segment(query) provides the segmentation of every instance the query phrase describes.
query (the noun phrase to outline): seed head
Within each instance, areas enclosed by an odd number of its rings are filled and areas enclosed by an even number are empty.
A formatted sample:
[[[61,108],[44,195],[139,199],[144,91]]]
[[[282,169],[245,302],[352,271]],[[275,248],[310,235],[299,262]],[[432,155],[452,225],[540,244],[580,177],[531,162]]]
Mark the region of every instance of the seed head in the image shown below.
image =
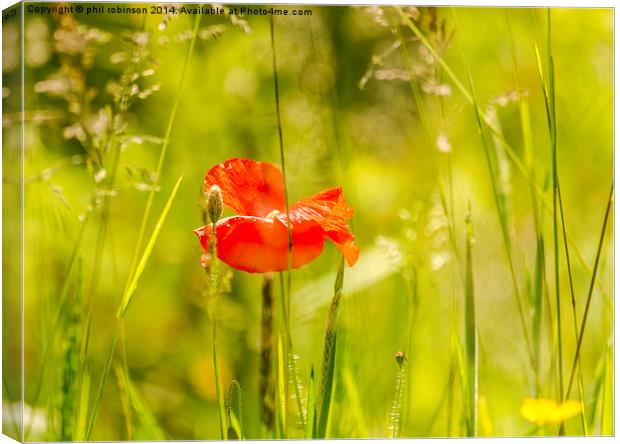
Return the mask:
[[[212,185],[208,191],[206,195],[206,201],[207,213],[209,217],[211,223],[216,223],[221,216],[223,209],[223,200],[221,190],[218,185]]]
[[[395,353],[395,358],[399,366],[402,366],[404,361],[406,360],[405,352],[399,351]]]

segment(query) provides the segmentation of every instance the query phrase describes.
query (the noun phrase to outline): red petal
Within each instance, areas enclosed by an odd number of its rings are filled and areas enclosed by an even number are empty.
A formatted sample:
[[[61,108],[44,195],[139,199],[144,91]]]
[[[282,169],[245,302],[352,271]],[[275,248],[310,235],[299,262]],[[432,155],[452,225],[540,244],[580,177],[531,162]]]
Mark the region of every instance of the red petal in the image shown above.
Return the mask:
[[[293,231],[295,233],[295,227],[303,221],[313,221],[320,225],[326,236],[330,238],[336,245],[342,253],[350,266],[354,265],[358,259],[359,255],[359,248],[355,245],[353,236],[346,221],[351,218],[354,212],[353,208],[349,207],[342,193],[341,187],[335,187],[323,191],[308,198],[303,199],[292,205],[290,209]],[[282,216],[284,223],[286,218]]]
[[[215,184],[221,187],[224,205],[239,214],[251,216],[266,216],[274,210],[284,211],[285,206],[284,187],[283,177],[280,170],[274,164],[259,162],[249,159],[233,158],[212,167],[205,176],[205,191]]]
[[[259,273],[279,271],[284,271],[288,269],[288,233],[286,224],[277,218],[263,218],[248,216],[235,216],[223,219],[216,224],[217,252],[218,258],[232,267],[252,273]],[[293,244],[292,268],[298,268],[310,262],[320,254],[324,245],[324,233],[321,227],[313,221],[304,220],[294,224],[292,232]],[[204,250],[208,252],[212,230],[207,227],[202,227],[195,231],[199,238]]]

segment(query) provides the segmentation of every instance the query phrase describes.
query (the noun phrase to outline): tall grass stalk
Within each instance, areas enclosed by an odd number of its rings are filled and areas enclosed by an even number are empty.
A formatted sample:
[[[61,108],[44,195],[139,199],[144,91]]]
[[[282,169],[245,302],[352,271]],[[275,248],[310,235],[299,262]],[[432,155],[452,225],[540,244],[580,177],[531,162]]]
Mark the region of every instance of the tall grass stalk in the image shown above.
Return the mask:
[[[400,24],[394,20],[393,25],[397,33],[401,57],[404,66],[409,78],[409,84],[424,131],[429,150],[429,152],[437,164],[439,161],[434,142],[433,132],[429,121],[426,106],[423,99],[419,83],[415,80],[415,75],[410,58],[406,41],[401,30]],[[451,243],[457,262],[459,258],[459,251],[456,244],[456,239],[454,235],[454,194],[452,188],[452,174],[450,166],[450,157],[448,157],[448,178],[450,193],[450,207],[448,207],[446,196],[446,188],[440,173],[438,173],[438,190],[443,210],[446,217],[450,222],[447,226]],[[413,284],[411,290],[411,295],[409,319],[409,331],[407,352],[411,357],[415,317],[417,313],[417,270],[414,264],[413,275]],[[408,392],[404,402],[405,406],[404,411],[406,412],[411,402],[411,390],[413,388],[413,382],[410,383],[411,388]],[[441,113],[442,126],[445,128],[445,123],[443,113]],[[442,101],[440,97],[440,107],[443,112]],[[452,321],[457,322],[456,316]],[[454,269],[459,269],[456,265]]]
[[[405,389],[406,381],[406,356],[401,352],[397,352],[396,357],[398,368],[395,383],[395,395],[390,413],[390,424],[389,428],[390,432],[390,437],[394,439],[400,437],[401,415],[403,405],[403,393]]]
[[[608,221],[611,207],[614,199],[614,187],[612,181],[606,207],[603,223],[600,234],[593,270],[593,274],[591,278],[587,296],[586,303],[580,327],[578,338],[567,389],[564,398],[565,401],[570,398],[576,373],[588,316],[590,310],[595,282],[602,251],[603,243],[605,236]]]
[[[544,237],[541,229],[542,223],[540,219],[535,186],[536,176],[532,133],[528,100],[526,95],[521,90],[521,84],[518,67],[516,51],[510,16],[507,9],[504,9],[504,14],[510,47],[513,70],[513,76],[515,89],[519,95],[519,112],[523,142],[524,161],[530,180],[528,184],[529,188],[536,243],[536,249],[534,263],[534,280],[530,290],[532,294],[531,303],[534,311],[532,322],[532,327],[534,354],[537,375],[540,379],[541,363],[541,331],[542,327],[543,295],[545,279],[545,264]],[[538,387],[536,387],[537,397],[541,395]]]
[[[568,246],[567,233],[563,207],[557,165],[557,126],[555,100],[555,78],[551,39],[551,24],[550,9],[547,9],[547,35],[548,75],[549,85],[545,84],[542,74],[542,67],[540,63],[540,57],[536,57],[539,63],[539,75],[545,100],[552,155],[553,201],[554,260],[556,307],[556,319],[558,343],[559,398],[562,399],[563,387],[563,374],[561,312],[561,303],[559,281],[559,261],[558,216],[560,218],[569,282],[574,329],[576,340],[578,334],[577,325],[576,304],[570,258],[570,252]],[[579,392],[581,407],[581,421],[583,432],[587,436],[587,424],[585,414],[585,408],[583,382],[579,371],[578,380]],[[563,435],[563,422],[559,431]]]
[[[292,374],[299,417],[304,429],[306,419],[303,411],[301,397],[301,385],[294,355],[292,338],[290,326],[291,284],[292,274],[293,247],[292,230],[290,222],[289,200],[283,132],[281,118],[278,74],[275,41],[275,26],[273,16],[270,16],[270,40],[272,52],[272,65],[274,85],[274,93],[280,160],[284,184],[285,206],[287,221],[288,251],[286,281],[286,293],[282,287],[282,304],[284,327],[284,335],[285,339],[283,343],[286,365],[284,385],[284,432],[288,431],[288,407],[289,379]],[[281,273],[281,283],[283,278]]]
[[[462,408],[462,417],[461,422],[462,426],[459,430],[459,434],[463,434],[463,424],[465,428],[465,435],[469,434],[469,430],[473,430],[473,425],[470,423],[471,419],[469,413],[469,408],[467,368],[465,353],[464,348],[460,341],[459,335],[455,332],[452,336],[453,348],[456,352],[454,354],[455,366],[459,373]],[[454,327],[456,329],[456,323]]]
[[[550,9],[547,9],[547,42],[548,84],[546,88],[543,86],[544,91],[552,156],[553,207],[553,234],[554,256],[554,266],[556,310],[557,345],[558,367],[558,375],[559,399],[561,399],[564,388],[563,373],[562,332],[559,266],[558,214],[558,198],[559,182],[557,168],[557,125],[555,107],[555,83],[551,39],[551,26]]]
[[[316,433],[316,418],[317,414],[316,403],[315,380],[314,373],[314,366],[311,367],[308,385],[308,393],[306,405],[306,426],[304,429],[304,439],[315,439],[317,434]]]
[[[124,419],[126,427],[126,436],[128,441],[133,440],[133,425],[131,407],[131,403],[126,382],[125,375],[129,372],[118,364],[114,368],[116,377],[117,387],[119,391],[120,404],[122,415]]]
[[[282,284],[281,299],[281,305],[283,316],[283,321],[286,338],[284,342],[283,351],[286,361],[286,371],[282,372],[284,376],[283,387],[283,393],[279,392],[279,396],[282,398],[280,402],[283,407],[282,427],[284,435],[286,438],[288,423],[288,407],[289,372],[288,370],[290,363],[289,349],[290,343],[290,309],[291,277],[293,246],[292,233],[290,222],[289,201],[284,150],[284,143],[281,119],[278,75],[275,42],[275,28],[273,16],[270,16],[270,38],[272,53],[272,62],[276,116],[280,158],[284,187],[285,207],[287,219],[288,252],[287,259],[286,292]],[[281,282],[283,282],[282,272],[281,275]]]
[[[317,398],[318,411],[317,438],[326,438],[328,421],[330,415],[332,396],[334,382],[337,336],[337,328],[339,305],[343,292],[344,264],[344,257],[341,256],[337,275],[334,286],[334,292],[327,316],[324,341],[321,376],[319,390]]]
[[[566,234],[566,225],[564,216],[564,212],[562,200],[561,190],[558,188],[558,200],[560,215],[563,239],[564,250],[569,280],[569,285],[571,297],[571,304],[573,324],[575,339],[577,342],[578,338],[578,330],[577,315],[576,300],[569,251]],[[585,395],[582,374],[581,360],[579,357],[578,362],[578,372],[577,376],[578,380],[578,389],[581,406],[581,415],[580,413],[582,429],[585,436],[589,435],[586,417]]]
[[[105,388],[107,377],[111,367],[117,342],[119,338],[121,322],[132,299],[138,283],[146,266],[168,213],[184,176],[180,176],[175,185],[154,228],[153,232],[146,246],[142,256],[133,274],[128,280],[127,289],[123,295],[122,299],[115,317],[114,324],[112,330],[112,337],[104,367],[91,411],[85,436],[85,440],[89,440],[92,434],[94,426],[96,422]]]
[[[467,383],[468,389],[469,419],[470,428],[467,435],[473,437],[477,436],[478,402],[478,331],[474,285],[473,262],[472,253],[474,241],[471,208],[468,208],[468,213],[466,219],[466,225],[467,229],[466,238],[466,262],[465,307],[465,337],[467,361]]]
[[[111,173],[106,177],[106,181],[103,185],[104,194],[97,237],[95,245],[94,258],[89,289],[85,292],[86,298],[85,303],[86,311],[85,324],[83,330],[85,333],[85,338],[83,343],[81,363],[84,363],[88,354],[90,339],[92,317],[95,297],[95,293],[99,285],[99,280],[103,262],[104,249],[108,232],[109,218],[111,199],[110,191],[113,189],[120,160],[120,142],[117,137],[111,137],[111,148],[114,154],[111,167]]]
[[[478,131],[484,151],[487,163],[487,167],[489,172],[496,209],[500,224],[506,257],[508,262],[515,301],[518,308],[518,313],[526,349],[537,386],[540,385],[538,379],[533,351],[526,321],[525,312],[522,301],[517,280],[513,257],[512,242],[510,238],[509,223],[508,216],[502,203],[490,151],[484,134],[482,112],[476,100],[473,78],[469,62],[461,35],[458,33],[462,55],[468,75],[472,102]],[[503,140],[503,136],[496,128],[492,133],[497,135],[497,140]],[[452,9],[455,25],[457,22],[455,8]],[[488,123],[489,127],[496,127],[492,123]]]

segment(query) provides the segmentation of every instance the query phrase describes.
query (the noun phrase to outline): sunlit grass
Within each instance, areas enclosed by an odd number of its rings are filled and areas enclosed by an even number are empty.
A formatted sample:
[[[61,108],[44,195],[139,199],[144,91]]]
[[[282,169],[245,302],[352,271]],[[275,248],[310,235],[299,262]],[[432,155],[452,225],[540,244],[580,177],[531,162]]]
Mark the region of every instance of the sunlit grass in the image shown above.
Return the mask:
[[[455,436],[608,435],[613,433],[613,363],[612,156],[612,31],[610,10],[389,7],[312,7],[312,17],[154,16],[147,19],[55,16],[29,22],[28,50],[48,51],[47,59],[26,58],[28,120],[25,127],[25,402],[24,435],[31,440],[88,440],[384,438]],[[354,213],[349,225],[362,254],[351,268],[329,240],[315,261],[293,270],[291,225],[287,218],[288,268],[259,276],[231,268],[212,249],[206,275],[192,230],[200,225],[205,171],[233,156],[273,163],[283,174],[286,214],[291,203],[327,187],[341,186]],[[2,374],[9,427],[19,432],[15,380]],[[78,88],[65,90],[57,79],[68,74]],[[5,134],[11,133],[13,114],[4,114]],[[4,283],[17,272],[5,269]],[[74,52],[69,43],[84,42]]]

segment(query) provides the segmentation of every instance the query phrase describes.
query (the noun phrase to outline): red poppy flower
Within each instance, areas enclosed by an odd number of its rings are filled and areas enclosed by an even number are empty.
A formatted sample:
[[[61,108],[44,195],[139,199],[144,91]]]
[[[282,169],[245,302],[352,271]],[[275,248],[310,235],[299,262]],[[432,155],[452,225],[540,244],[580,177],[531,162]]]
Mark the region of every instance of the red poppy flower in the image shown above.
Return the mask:
[[[217,221],[215,229],[217,257],[232,267],[252,273],[283,271],[288,270],[288,234],[283,177],[280,170],[272,164],[248,159],[234,158],[210,168],[205,177],[205,191],[209,190],[211,186],[218,185],[221,189],[224,206],[240,214]],[[340,187],[334,187],[297,202],[289,207],[292,241],[292,268],[299,268],[316,258],[322,251],[326,237],[333,241],[342,253],[351,267],[357,260],[360,252],[346,222],[352,217],[354,210],[348,206]],[[195,230],[205,253],[209,253],[212,230],[211,226],[207,225]]]

